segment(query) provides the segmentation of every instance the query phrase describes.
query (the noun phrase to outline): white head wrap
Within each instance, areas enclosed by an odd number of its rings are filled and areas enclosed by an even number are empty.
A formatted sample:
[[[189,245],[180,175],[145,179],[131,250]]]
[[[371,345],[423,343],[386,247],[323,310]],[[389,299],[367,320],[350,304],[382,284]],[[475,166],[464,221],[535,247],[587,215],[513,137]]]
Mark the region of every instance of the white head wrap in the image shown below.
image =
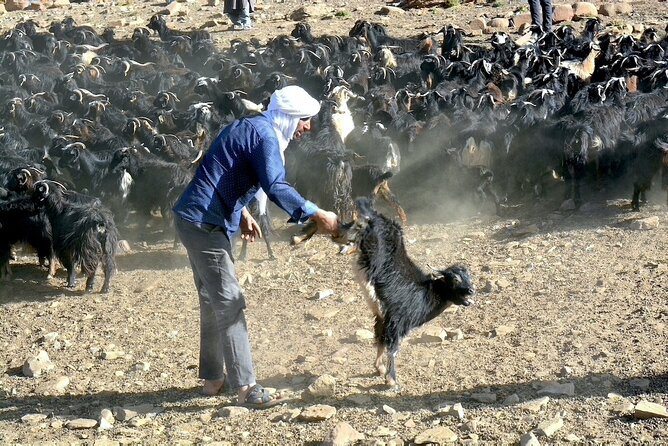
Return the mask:
[[[299,86],[288,86],[274,92],[271,97],[267,110],[264,114],[272,123],[278,139],[282,157],[283,152],[294,135],[300,118],[311,117],[317,114],[320,109],[320,103]]]

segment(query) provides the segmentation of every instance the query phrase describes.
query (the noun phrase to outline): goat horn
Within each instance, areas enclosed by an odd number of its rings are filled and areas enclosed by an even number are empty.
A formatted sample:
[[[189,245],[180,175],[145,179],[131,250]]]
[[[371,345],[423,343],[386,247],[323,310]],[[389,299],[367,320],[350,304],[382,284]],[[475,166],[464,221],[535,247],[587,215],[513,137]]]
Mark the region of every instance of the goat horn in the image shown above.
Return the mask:
[[[195,159],[192,162],[191,160],[191,164],[194,164],[198,162],[203,156],[203,150],[199,150],[197,155]]]
[[[86,148],[86,145],[82,142],[73,142],[75,143],[71,143],[65,146],[64,149],[66,149],[78,147],[83,150],[87,149]]]
[[[167,92],[168,96],[172,97],[172,99],[176,102],[180,102],[180,101],[175,93],[171,92]]]
[[[52,180],[51,181],[51,182],[59,186],[63,191],[67,191],[68,190],[62,183]]]

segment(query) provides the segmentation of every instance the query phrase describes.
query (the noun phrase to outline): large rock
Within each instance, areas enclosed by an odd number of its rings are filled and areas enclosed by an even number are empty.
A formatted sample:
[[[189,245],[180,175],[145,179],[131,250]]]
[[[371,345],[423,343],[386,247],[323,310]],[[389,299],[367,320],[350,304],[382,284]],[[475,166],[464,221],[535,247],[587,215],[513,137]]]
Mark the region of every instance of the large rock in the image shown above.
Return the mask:
[[[520,28],[524,25],[529,25],[533,22],[532,21],[530,13],[524,13],[520,14],[516,14],[513,18],[514,23],[515,27],[519,29]]]
[[[537,432],[538,434],[543,436],[550,437],[560,429],[563,427],[564,423],[562,418],[558,415],[551,419],[542,422],[538,425]]]
[[[521,437],[519,442],[520,446],[540,446],[540,443],[537,438],[533,432],[528,432]]]
[[[615,4],[611,3],[607,3],[600,5],[600,6],[598,10],[599,15],[609,17],[615,16],[617,13],[617,9]]]
[[[574,17],[578,19],[587,18],[598,17],[598,11],[596,7],[593,3],[587,2],[578,2],[573,5],[574,12]]]
[[[457,441],[458,435],[451,430],[447,427],[443,426],[439,426],[425,431],[416,436],[414,440],[414,444],[428,444],[432,443],[441,445]]]
[[[632,221],[629,228],[636,230],[650,230],[655,229],[659,227],[659,216],[654,216]]]
[[[526,402],[521,405],[521,408],[530,412],[538,412],[545,408],[550,400],[549,396],[537,399],[531,400]]]
[[[31,4],[30,0],[6,0],[4,5],[7,12],[8,11],[14,11],[26,9]]]
[[[556,384],[549,384],[544,387],[538,391],[539,394],[546,395],[559,395],[574,396],[575,392],[574,383],[566,383],[560,384]]]
[[[52,370],[55,366],[51,361],[46,351],[42,350],[35,356],[27,359],[24,363],[22,369],[23,374],[28,377],[39,377],[43,373]]]
[[[631,14],[633,12],[633,8],[631,4],[628,2],[622,2],[616,4],[616,9],[618,14],[627,15]]]
[[[358,342],[364,342],[369,341],[374,339],[374,333],[368,330],[364,329],[360,329],[355,331],[354,339]]]
[[[496,17],[498,18],[494,18],[489,22],[489,26],[493,28],[503,30],[507,30],[509,27],[509,19],[500,17]]]
[[[574,18],[574,12],[572,6],[569,4],[559,4],[554,6],[553,15],[553,22],[558,23],[570,21]]]
[[[364,435],[359,432],[346,422],[340,422],[335,427],[328,435],[323,442],[323,446],[345,446],[353,444],[364,439]]]
[[[331,397],[335,394],[336,386],[336,380],[333,376],[329,375],[322,375],[315,380],[304,392],[304,399],[312,399],[324,397]]]
[[[237,418],[249,414],[250,410],[247,407],[233,406],[222,407],[218,412],[218,416],[224,418]]]
[[[327,405],[314,405],[304,409],[299,416],[300,420],[308,422],[317,422],[326,420],[333,417],[337,411],[335,407]]]
[[[668,418],[668,412],[664,406],[658,404],[645,401],[641,401],[635,406],[634,413],[634,417],[639,419],[658,418]]]
[[[487,24],[485,19],[481,17],[480,17],[473,19],[469,24],[469,29],[472,30],[484,30],[487,28]]]
[[[447,334],[445,330],[440,327],[436,326],[428,326],[424,331],[418,341],[418,342],[423,343],[441,343],[447,338]]]
[[[69,429],[77,430],[78,429],[88,429],[96,427],[98,423],[96,420],[92,419],[79,418],[79,419],[70,420],[64,425]]]

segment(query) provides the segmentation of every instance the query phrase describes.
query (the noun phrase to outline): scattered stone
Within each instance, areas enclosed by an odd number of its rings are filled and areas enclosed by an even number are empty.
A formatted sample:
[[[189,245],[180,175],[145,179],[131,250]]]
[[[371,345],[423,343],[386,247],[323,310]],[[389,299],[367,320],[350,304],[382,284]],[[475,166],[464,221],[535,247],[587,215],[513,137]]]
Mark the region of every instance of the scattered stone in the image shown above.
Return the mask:
[[[598,17],[598,12],[596,7],[593,3],[587,2],[578,2],[573,5],[574,11],[574,18],[578,19],[593,18]]]
[[[507,335],[515,330],[515,326],[506,326],[502,325],[497,327],[493,330],[493,336],[496,337],[502,337]]]
[[[503,402],[503,405],[513,405],[519,403],[520,399],[518,395],[516,394],[512,394],[505,398]]]
[[[447,338],[447,334],[445,330],[440,327],[434,326],[428,326],[424,331],[418,341],[418,342],[423,343],[441,343]]]
[[[103,418],[101,418],[98,423],[98,431],[103,431],[108,430],[113,428],[113,425]]]
[[[517,14],[513,16],[513,20],[517,29],[518,27],[518,32],[521,34],[528,30],[532,22],[530,13],[523,13],[521,14]]]
[[[357,342],[362,342],[372,340],[374,339],[374,333],[368,330],[364,329],[358,329],[360,330],[356,330],[354,337]]]
[[[133,366],[133,371],[138,372],[148,372],[150,369],[150,364],[147,362],[143,361],[138,363]]]
[[[612,398],[612,401],[609,402],[609,410],[616,414],[630,414],[634,413],[635,408],[634,404],[630,401],[624,398],[620,397]]]
[[[447,329],[446,327],[445,332],[446,330],[447,339],[450,340],[460,340],[464,339],[464,334],[462,330],[460,329]]]
[[[183,4],[175,1],[170,3],[160,12],[160,13],[164,15],[169,15],[173,16],[180,15],[180,14],[183,10]]]
[[[397,432],[392,430],[385,426],[378,426],[370,435],[374,437],[389,437],[393,436],[397,434]]]
[[[611,17],[616,15],[617,13],[617,9],[615,4],[609,3],[604,3],[599,7],[598,11],[599,15],[604,16]]]
[[[205,22],[200,26],[200,29],[212,28],[218,26],[222,24],[215,20],[209,20]]]
[[[533,432],[528,432],[521,437],[519,442],[520,446],[540,446],[540,443],[537,438],[534,434]]]
[[[219,0],[208,0],[207,2],[207,6],[218,6],[219,4]]]
[[[546,407],[550,399],[549,397],[542,397],[542,398],[531,400],[526,402],[521,405],[522,409],[535,413],[541,410]]]
[[[550,437],[560,429],[563,427],[564,423],[562,418],[557,415],[557,416],[549,420],[544,421],[539,424],[537,430],[537,434],[543,436]]]
[[[564,441],[571,443],[581,443],[582,440],[576,435],[574,434],[569,434],[564,437]]]
[[[150,421],[148,418],[142,417],[134,417],[128,424],[129,426],[134,427],[140,427],[145,425]]]
[[[23,365],[22,370],[23,374],[28,377],[38,377],[42,375],[42,373],[47,372],[55,368],[55,365],[51,361],[46,351],[42,350],[36,356],[26,359]]]
[[[67,387],[69,386],[70,382],[70,378],[66,376],[61,376],[56,379],[51,385],[52,389],[58,392],[64,392]]]
[[[298,419],[298,418],[301,413],[301,409],[289,409],[282,412],[273,417],[271,421],[276,422],[282,421],[285,422],[292,422]]]
[[[493,28],[503,30],[507,30],[509,27],[509,19],[505,18],[501,18],[497,17],[498,18],[494,18],[489,22],[489,26]]]
[[[481,392],[477,393],[473,393],[470,397],[476,401],[483,403],[492,403],[496,402],[497,396],[495,393],[487,392]]]
[[[659,418],[668,418],[668,413],[665,407],[659,404],[649,402],[643,400],[636,405],[634,409],[634,417],[638,419]]]
[[[139,414],[135,411],[127,408],[119,407],[114,407],[113,410],[113,415],[116,420],[124,422],[124,421],[128,421],[137,416]]]
[[[104,360],[114,360],[122,357],[126,354],[122,351],[106,351],[106,350],[101,353],[100,358]]]
[[[473,19],[469,24],[469,29],[472,30],[478,30],[483,31],[487,28],[487,24],[485,19],[481,17],[480,17]]]
[[[65,423],[65,427],[75,430],[78,429],[88,429],[93,428],[97,426],[97,421],[93,419],[80,418],[78,419],[71,420]]]
[[[508,288],[513,284],[507,279],[503,278],[500,278],[495,281],[496,286],[501,290]]]
[[[55,332],[51,332],[44,335],[38,339],[38,343],[41,344],[51,344],[55,342],[58,338],[59,337],[59,333]]]
[[[653,216],[651,217],[634,220],[630,223],[630,228],[636,230],[650,230],[655,229],[659,227],[659,216]]]
[[[538,393],[544,395],[560,395],[575,396],[575,388],[573,383],[566,383],[560,384],[549,384],[542,388]]]
[[[395,409],[388,405],[383,405],[382,408],[383,412],[384,412],[387,414],[392,415],[396,414],[397,411]]]
[[[434,428],[426,430],[415,437],[414,442],[416,444],[430,444],[428,443],[440,444],[451,443],[457,441],[458,436],[450,429],[444,426],[439,426]]]
[[[397,15],[397,14],[401,15],[405,14],[405,10],[399,7],[389,6],[384,6],[379,9],[377,13],[379,15]]]
[[[447,405],[439,409],[437,413],[442,416],[451,416],[456,418],[461,421],[465,418],[465,412],[461,403],[457,403],[453,405]]]
[[[573,374],[573,370],[571,367],[567,366],[563,366],[560,371],[559,374],[561,376],[567,377],[572,375]]]
[[[6,11],[14,11],[26,9],[31,4],[30,0],[6,0],[5,3],[5,7]]]
[[[629,15],[633,13],[633,8],[630,2],[622,2],[616,4],[616,9],[618,14],[627,15]]]
[[[322,375],[315,380],[304,392],[303,396],[305,400],[312,399],[323,397],[331,397],[335,394],[336,386],[336,380],[333,376],[329,375]]]
[[[37,424],[43,421],[47,418],[47,415],[43,414],[27,414],[21,417],[21,421],[26,424],[33,425]]]
[[[312,300],[323,300],[335,295],[334,291],[330,289],[326,289],[328,290],[323,290],[316,292],[314,296],[312,296]]]
[[[574,13],[572,6],[569,4],[555,4],[553,10],[553,22],[558,23],[570,21],[573,19]]]
[[[317,422],[326,420],[333,417],[337,411],[335,407],[327,405],[315,405],[306,408],[300,413],[299,418],[300,420],[308,422]]]
[[[227,406],[222,408],[218,412],[218,416],[225,418],[235,418],[249,414],[250,410],[246,407],[234,406]]]
[[[364,439],[364,435],[359,432],[346,422],[340,422],[335,427],[328,435],[323,442],[323,446],[346,446],[362,440]]]

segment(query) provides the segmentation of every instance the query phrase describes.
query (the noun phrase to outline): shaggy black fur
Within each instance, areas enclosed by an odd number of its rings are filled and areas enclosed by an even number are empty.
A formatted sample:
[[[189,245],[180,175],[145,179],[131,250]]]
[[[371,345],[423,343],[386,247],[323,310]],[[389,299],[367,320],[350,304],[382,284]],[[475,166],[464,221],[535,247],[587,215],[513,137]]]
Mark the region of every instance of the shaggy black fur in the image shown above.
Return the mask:
[[[36,203],[43,205],[52,227],[54,251],[62,264],[68,271],[68,278],[67,287],[71,288],[75,286],[76,267],[80,267],[83,274],[87,277],[86,292],[91,292],[93,289],[96,271],[99,263],[102,263],[105,277],[101,292],[106,294],[109,290],[110,281],[115,269],[115,257],[119,236],[112,214],[108,209],[95,202],[76,204],[67,201],[60,187],[55,183],[47,181],[40,181],[35,184],[35,190],[32,197]]]
[[[354,242],[359,250],[357,265],[359,269],[359,278],[375,317],[374,331],[377,348],[376,368],[380,374],[385,375],[388,385],[396,385],[396,359],[402,339],[412,330],[435,318],[451,304],[468,306],[473,303],[474,288],[468,267],[456,265],[426,275],[411,259],[406,252],[401,226],[394,221],[376,212],[369,198],[358,198],[356,202],[357,212],[356,220],[348,225],[340,242]],[[387,352],[387,368],[383,365],[382,356]]]

